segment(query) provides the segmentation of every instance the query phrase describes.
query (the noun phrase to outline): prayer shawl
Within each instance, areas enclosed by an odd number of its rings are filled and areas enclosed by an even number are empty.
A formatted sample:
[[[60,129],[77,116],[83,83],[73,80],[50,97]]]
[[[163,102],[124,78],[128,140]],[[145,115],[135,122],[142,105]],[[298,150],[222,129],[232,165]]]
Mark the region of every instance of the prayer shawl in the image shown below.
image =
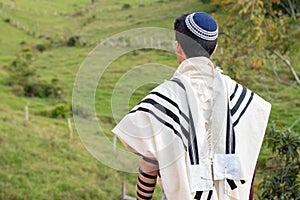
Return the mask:
[[[249,198],[250,188],[256,163],[263,139],[271,107],[270,104],[254,93],[221,73],[220,69],[216,68],[208,58],[199,57],[188,59],[181,63],[171,80],[164,82],[152,91],[123,118],[113,131],[128,148],[143,156],[157,160],[159,164],[162,184],[166,196],[168,200],[216,199],[220,200],[229,199],[238,199],[245,200]]]

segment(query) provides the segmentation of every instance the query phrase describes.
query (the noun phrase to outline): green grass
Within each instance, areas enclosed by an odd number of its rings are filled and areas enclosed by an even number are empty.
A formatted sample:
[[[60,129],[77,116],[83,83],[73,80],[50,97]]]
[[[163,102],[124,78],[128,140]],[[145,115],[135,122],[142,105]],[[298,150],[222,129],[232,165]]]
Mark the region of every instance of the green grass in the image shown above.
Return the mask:
[[[74,134],[70,136],[66,119],[57,119],[42,115],[42,113],[53,108],[56,103],[61,102],[72,105],[72,91],[77,72],[87,56],[99,42],[117,33],[134,28],[154,26],[168,28],[172,28],[175,17],[185,13],[200,9],[209,12],[217,8],[213,6],[204,5],[197,1],[166,1],[132,0],[128,1],[102,0],[95,4],[95,13],[91,13],[90,2],[81,0],[60,1],[56,0],[39,2],[32,0],[13,1],[4,0],[0,2],[0,97],[1,101],[0,106],[0,199],[120,199],[122,182],[128,182],[128,193],[134,197],[136,175],[122,172],[109,168],[94,158],[86,149],[77,134],[74,127]],[[116,123],[112,116],[111,103],[112,91],[118,81],[125,73],[137,66],[149,63],[159,63],[176,69],[177,63],[174,54],[159,51],[147,50],[142,50],[123,55],[111,64],[99,81],[95,98],[97,115],[100,119],[100,124],[108,138],[112,139],[111,130]],[[51,39],[53,43],[43,52],[36,52],[31,65],[36,69],[40,79],[49,82],[56,77],[64,91],[63,99],[51,99],[18,97],[13,94],[10,87],[6,85],[8,74],[4,67],[10,64],[23,44],[33,47],[37,44],[47,44]],[[283,86],[276,82],[270,68],[259,71],[245,70],[244,75],[244,84],[270,101],[273,106],[270,121],[274,121],[282,127],[289,127],[299,116],[300,111],[299,100],[299,90]],[[129,109],[133,106],[156,85],[146,84],[135,89],[129,101]],[[66,43],[69,37],[79,35],[81,41],[85,41],[86,45],[78,45],[74,47],[67,47]],[[29,103],[30,121],[24,121],[24,107]],[[267,148],[263,148],[260,161],[264,162],[270,153]],[[132,5],[129,9],[121,9],[125,3]],[[159,199],[160,193],[158,188],[154,199]],[[299,132],[300,123],[293,128]],[[282,76],[289,73],[285,70],[281,70]],[[263,172],[258,172],[260,177]]]
[[[21,42],[26,41],[30,43],[33,42],[33,38],[29,36],[21,30],[17,30],[13,27],[6,23],[2,21],[0,21],[1,30],[0,33],[0,46],[1,44],[0,52],[1,58],[0,56],[1,65],[6,64],[11,60],[13,55],[17,52],[20,46]],[[8,36],[12,34],[12,37],[8,37]]]
[[[130,180],[130,176],[126,174],[115,171],[103,165],[93,158],[87,152],[76,135],[70,138],[65,123],[60,120],[47,120],[43,118],[33,117],[30,121],[25,123],[21,112],[19,115],[12,118],[8,116],[2,116],[1,121],[1,175],[1,188],[0,199],[7,199],[84,199],[119,199],[121,182],[125,180]],[[34,125],[39,122],[39,126]]]
[[[37,52],[31,65],[37,70],[40,79],[48,81],[54,78],[59,79],[65,93],[63,101],[71,103],[72,90],[77,71],[87,55],[94,47],[94,43],[102,40],[106,37],[124,30],[140,26],[156,26],[158,20],[165,25],[172,21],[176,14],[162,17],[158,15],[162,3],[153,3],[145,2],[145,7],[139,7],[139,1],[130,1],[131,9],[122,10],[123,2],[104,1],[96,4],[96,15],[95,19],[90,18],[90,14],[82,11],[85,6],[89,7],[88,2],[76,0],[67,2],[55,1],[39,3],[34,1],[2,2],[0,13],[2,17],[0,39],[1,45],[0,49],[1,71],[1,86],[0,94],[1,100],[0,109],[2,113],[0,121],[0,141],[1,145],[0,154],[0,199],[120,199],[122,182],[128,182],[128,194],[134,196],[136,175],[119,172],[104,165],[89,154],[76,133],[70,138],[66,119],[55,119],[40,115],[41,112],[51,109],[58,100],[54,99],[27,98],[14,96],[11,92],[11,88],[5,85],[7,74],[3,66],[11,63],[23,43],[32,46],[45,43],[45,37],[49,37],[57,41],[54,46],[42,53]],[[155,52],[141,52],[141,56],[124,56],[114,63],[110,69],[117,70],[114,66],[122,66],[123,70],[136,65],[151,62],[160,62],[177,67],[173,57],[161,55]],[[97,99],[106,98],[111,92],[109,86],[121,75],[122,71],[111,73],[107,71],[107,76],[112,82],[107,82],[104,88],[99,87]],[[76,34],[88,41],[89,47],[63,47],[69,37]],[[97,108],[101,119],[103,118],[106,134],[111,135],[110,130],[112,126],[109,116],[110,108],[106,109]],[[132,103],[137,102],[152,85],[136,92],[137,94]],[[23,108],[29,103],[30,121],[24,122]],[[179,6],[175,2],[171,5],[178,13],[187,12],[182,8],[178,10]],[[123,20],[130,15],[140,20]],[[158,188],[154,199],[159,199],[160,193]],[[163,3],[165,13],[168,7]],[[190,7],[194,7],[195,3],[191,3]],[[144,12],[149,14],[143,18]],[[3,21],[9,19],[8,23]],[[104,121],[106,115],[108,120]],[[133,59],[132,63],[128,58]]]

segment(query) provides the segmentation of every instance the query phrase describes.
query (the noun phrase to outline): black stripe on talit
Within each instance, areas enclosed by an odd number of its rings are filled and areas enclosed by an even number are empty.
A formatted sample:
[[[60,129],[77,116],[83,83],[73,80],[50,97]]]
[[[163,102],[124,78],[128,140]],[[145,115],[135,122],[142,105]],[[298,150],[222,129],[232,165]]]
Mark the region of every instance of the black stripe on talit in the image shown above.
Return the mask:
[[[233,99],[236,93],[238,88],[238,85],[237,82],[233,93],[230,97],[230,101]]]
[[[142,100],[138,105],[142,104],[143,103],[148,103],[152,105],[163,113],[167,114],[170,117],[178,124],[180,124],[178,116],[172,112],[172,111],[160,104],[154,100],[149,98]]]
[[[147,197],[141,194],[137,191],[137,196],[142,199],[145,200],[151,200],[152,199],[152,195],[151,197]]]
[[[176,107],[182,117],[187,121],[189,120],[187,116],[181,111],[179,107],[174,101],[162,94],[158,92],[151,92],[148,94],[152,94],[157,96],[163,99],[171,104],[175,107]]]
[[[191,141],[189,140],[188,144],[188,148],[190,160],[191,165],[194,165],[195,164],[195,160],[193,156],[194,153],[192,152],[194,152],[193,149]]]
[[[231,130],[230,132],[231,126],[230,121],[230,117],[229,104],[227,107],[227,121],[226,136],[226,146],[225,153],[228,154],[230,153],[230,134]]]
[[[145,182],[144,181],[139,178],[141,177],[138,177],[138,182],[142,185],[148,187],[155,187],[156,183],[157,182],[153,183],[149,183]]]
[[[199,164],[199,157],[198,148],[196,134],[193,121],[191,118],[192,124],[192,128],[190,129],[194,130],[191,132],[193,133],[192,136],[193,140],[192,144],[194,148],[195,164]]]
[[[237,188],[237,186],[234,181],[235,180],[227,179],[226,178],[228,185],[229,183],[229,185],[232,191],[233,190]]]
[[[210,190],[208,196],[207,200],[211,200],[211,199],[213,192],[214,191]]]
[[[231,139],[232,137],[231,146],[231,154],[235,154],[235,142],[236,144],[235,136],[235,132],[233,126],[232,128],[232,135]]]
[[[191,113],[191,111],[189,106],[188,104],[189,116],[189,130],[190,136],[188,141],[189,141],[188,146],[190,161],[192,165],[197,164],[199,164],[199,159],[198,150],[196,134],[193,119]],[[185,86],[183,84],[179,79],[175,78],[170,81],[172,81],[177,84],[186,92]],[[187,94],[186,97],[187,99]]]
[[[146,190],[142,188],[137,184],[137,186],[138,190],[143,192],[144,193],[149,194],[153,194],[154,190],[154,188],[151,190]]]
[[[235,154],[235,151],[236,141],[234,128],[231,124],[231,117],[229,109],[229,105],[228,103],[227,110],[227,120],[226,137],[226,144],[225,153],[228,154]]]
[[[203,193],[203,191],[197,191],[195,196],[194,199],[199,200],[200,200]]]
[[[237,120],[233,123],[233,127],[235,127],[238,123],[240,119],[243,115],[247,109],[253,99],[254,94],[255,93],[251,92],[251,95],[246,105],[240,114]]]
[[[175,78],[170,80],[170,81],[177,83],[183,90],[185,90],[185,86],[183,84],[179,79]]]
[[[198,150],[196,134],[194,125],[193,118],[192,119],[190,108],[189,109],[189,115],[190,119],[189,124],[189,130],[190,136],[189,145],[190,161],[192,165],[197,164],[199,164],[199,159]]]
[[[185,118],[189,124],[189,130],[186,134],[190,136],[185,138],[188,140],[188,148],[190,160],[191,164],[199,164],[199,157],[197,140],[196,135],[195,127],[191,112],[189,105],[188,104],[189,116],[190,117],[185,117]],[[175,78],[171,80],[173,82],[180,86],[185,92],[186,94],[186,90],[185,87],[181,81],[179,79]],[[183,130],[183,132],[185,135],[186,137],[185,131],[187,130]],[[186,98],[187,102],[189,102],[188,101]],[[187,98],[187,94],[186,97]]]
[[[175,114],[169,109],[160,104],[154,100],[150,98],[148,98],[143,100],[137,105],[139,105],[143,103],[148,103],[152,105],[163,113],[166,114],[171,118],[179,125],[180,125],[182,131],[186,139],[189,140],[189,136],[190,137],[188,132],[182,125],[182,123],[180,123],[179,117]],[[130,113],[134,112],[134,110],[130,112]],[[188,123],[188,118],[187,121]]]
[[[231,110],[231,115],[233,116],[236,112],[240,106],[244,99],[247,93],[247,90],[244,86],[241,94],[237,102],[233,108]]]
[[[187,149],[186,145],[185,145],[182,137],[180,133],[169,123],[165,121],[159,117],[152,111],[146,108],[140,107],[139,107],[135,110],[133,110],[129,113],[135,113],[133,112],[141,111],[149,113],[154,116],[157,120],[168,127],[173,130],[173,131],[181,140],[185,150],[187,150]]]
[[[197,141],[195,128],[194,123],[191,112],[189,105],[188,104],[189,114],[189,128],[190,138],[191,142],[189,142],[189,154],[190,160],[192,165],[197,164],[199,164],[199,157]],[[185,86],[184,85],[179,79],[175,78],[170,81],[172,81],[179,85],[182,89],[186,92]],[[187,102],[188,102],[188,98],[187,100],[186,98]],[[187,98],[187,94],[186,97]]]

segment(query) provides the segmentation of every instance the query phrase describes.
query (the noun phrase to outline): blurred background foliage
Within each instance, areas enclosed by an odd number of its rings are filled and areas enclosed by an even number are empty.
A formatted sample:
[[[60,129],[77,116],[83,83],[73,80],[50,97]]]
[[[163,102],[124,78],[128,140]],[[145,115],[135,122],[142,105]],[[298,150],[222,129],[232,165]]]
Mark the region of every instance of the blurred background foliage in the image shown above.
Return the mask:
[[[286,0],[281,0],[265,1],[261,0],[249,1],[234,1],[228,0],[218,1],[214,0],[212,1],[225,15],[215,15],[222,24],[220,30],[222,36],[220,43],[224,49],[224,53],[215,59],[219,61],[221,66],[230,66],[229,71],[231,76],[251,87],[255,85],[259,84],[264,94],[273,104],[273,113],[278,105],[274,103],[281,101],[291,101],[291,109],[299,108],[300,79],[299,78],[299,59],[300,47],[299,43],[300,33],[300,1]],[[261,169],[263,172],[259,186],[260,192],[258,199],[300,199],[300,171],[299,148],[300,146],[299,129],[294,126],[299,123],[299,110],[293,119],[287,124],[283,126],[280,122],[270,121],[271,124],[266,135],[266,146],[270,149],[271,153],[264,163],[258,162],[263,165]],[[274,94],[272,87],[277,83],[282,90],[290,90],[290,94],[284,97],[279,96],[277,90]],[[247,69],[252,69],[252,72],[259,73],[261,77],[255,81]],[[269,82],[265,77],[269,77]],[[281,120],[285,120],[282,115]]]
[[[300,51],[300,0],[272,0],[268,1],[258,0],[135,0],[124,1],[116,0],[77,0],[61,1],[57,0],[47,1],[23,0],[14,1],[0,0],[0,112],[0,199],[121,199],[121,182],[128,182],[128,194],[134,196],[136,176],[111,169],[93,158],[86,150],[76,133],[70,133],[66,119],[72,116],[72,88],[79,66],[94,47],[109,36],[129,29],[152,26],[172,29],[175,17],[198,10],[210,13],[216,18],[219,24],[220,35],[218,51],[212,60],[227,74],[263,97],[272,103],[272,111],[268,128],[262,150],[257,165],[257,177],[255,183],[256,199],[300,199],[299,147],[300,117],[300,83],[299,79],[300,61],[299,55]],[[97,114],[101,126],[109,139],[113,138],[111,131],[116,122],[113,118],[111,108],[111,96],[114,85],[123,74],[135,66],[147,63],[158,63],[177,68],[177,62],[174,54],[148,49],[129,53],[116,60],[103,75],[95,96]],[[131,105],[137,103],[155,85],[147,85],[138,89],[133,95]],[[29,108],[29,120],[24,120],[24,105]],[[158,188],[153,199],[160,199],[161,192]],[[82,109],[77,111],[88,116],[82,104]]]
[[[213,1],[217,6],[221,8],[226,16],[220,16],[222,17],[226,17],[226,20],[220,20],[222,23],[220,30],[224,40],[220,44],[225,44],[226,56],[231,58],[233,60],[224,60],[231,64],[236,62],[236,66],[251,68],[261,68],[266,65],[266,62],[271,62],[276,65],[283,65],[289,69],[293,78],[291,84],[296,83],[299,87],[300,83],[299,78],[295,72],[293,66],[297,64],[297,56],[299,52],[299,45],[298,38],[300,37],[299,26],[299,1],[264,1],[260,0],[252,1],[233,1],[226,0],[222,1]],[[236,68],[233,72],[237,78],[239,78],[241,69]]]

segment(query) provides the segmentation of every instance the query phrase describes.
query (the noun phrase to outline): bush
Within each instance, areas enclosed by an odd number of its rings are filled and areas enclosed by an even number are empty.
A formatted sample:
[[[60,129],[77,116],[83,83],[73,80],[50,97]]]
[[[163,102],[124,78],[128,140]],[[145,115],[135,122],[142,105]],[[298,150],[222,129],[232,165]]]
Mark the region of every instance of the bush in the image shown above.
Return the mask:
[[[42,52],[46,50],[46,46],[43,44],[38,44],[37,43],[36,48],[39,52]]]
[[[131,7],[131,5],[127,3],[125,4],[123,4],[122,9],[126,10],[124,9],[130,9]]]
[[[71,114],[71,106],[70,106],[66,104],[60,103],[61,104],[57,104],[53,110],[51,112],[51,117],[58,118],[58,117],[65,118],[69,117]]]
[[[281,11],[286,15],[292,16],[293,11],[296,14],[300,12],[300,1],[283,1],[275,2],[277,1],[273,2],[272,1],[267,3],[271,4],[272,8],[277,11]]]
[[[62,98],[63,93],[61,88],[59,84],[59,79],[53,79],[49,82],[44,81],[39,79],[35,69],[30,65],[33,60],[35,55],[33,50],[29,47],[25,45],[19,52],[16,57],[8,67],[6,67],[9,74],[9,77],[7,81],[8,85],[12,86],[12,92],[16,95],[20,96],[23,95],[29,97],[41,97],[39,98],[49,97]],[[35,47],[41,51],[42,51],[47,47],[43,44],[42,44]]]
[[[211,1],[209,0],[200,0],[202,3],[207,4],[211,3]]]
[[[79,43],[80,37],[76,35],[75,35],[73,36],[72,36],[68,39],[66,43],[67,45],[67,46],[71,47],[75,46]]]
[[[34,53],[33,52],[30,48],[26,47],[25,47],[20,50],[16,57],[6,69],[8,70],[9,74],[9,78],[7,82],[9,86],[10,84],[11,86],[15,85],[25,86],[31,79],[35,77],[36,71],[35,69],[30,66],[30,64],[32,61],[34,57]]]
[[[3,21],[6,23],[10,23],[11,21],[11,19],[9,18],[5,18]]]
[[[28,97],[38,97],[43,98],[52,97],[61,98],[62,96],[62,90],[60,86],[58,84],[58,80],[56,79],[52,79],[50,84],[45,81],[39,80],[31,81],[33,82],[28,82],[24,87],[24,95]]]
[[[271,150],[276,156],[271,158],[267,164],[271,170],[271,174],[265,175],[262,182],[260,183],[259,187],[262,188],[262,193],[259,199],[280,199],[285,200],[296,199],[300,197],[300,179],[299,181],[300,173],[300,165],[299,154],[300,140],[299,133],[292,132],[291,130],[277,130],[276,126],[273,124],[272,130],[271,130],[266,139],[268,146]]]

